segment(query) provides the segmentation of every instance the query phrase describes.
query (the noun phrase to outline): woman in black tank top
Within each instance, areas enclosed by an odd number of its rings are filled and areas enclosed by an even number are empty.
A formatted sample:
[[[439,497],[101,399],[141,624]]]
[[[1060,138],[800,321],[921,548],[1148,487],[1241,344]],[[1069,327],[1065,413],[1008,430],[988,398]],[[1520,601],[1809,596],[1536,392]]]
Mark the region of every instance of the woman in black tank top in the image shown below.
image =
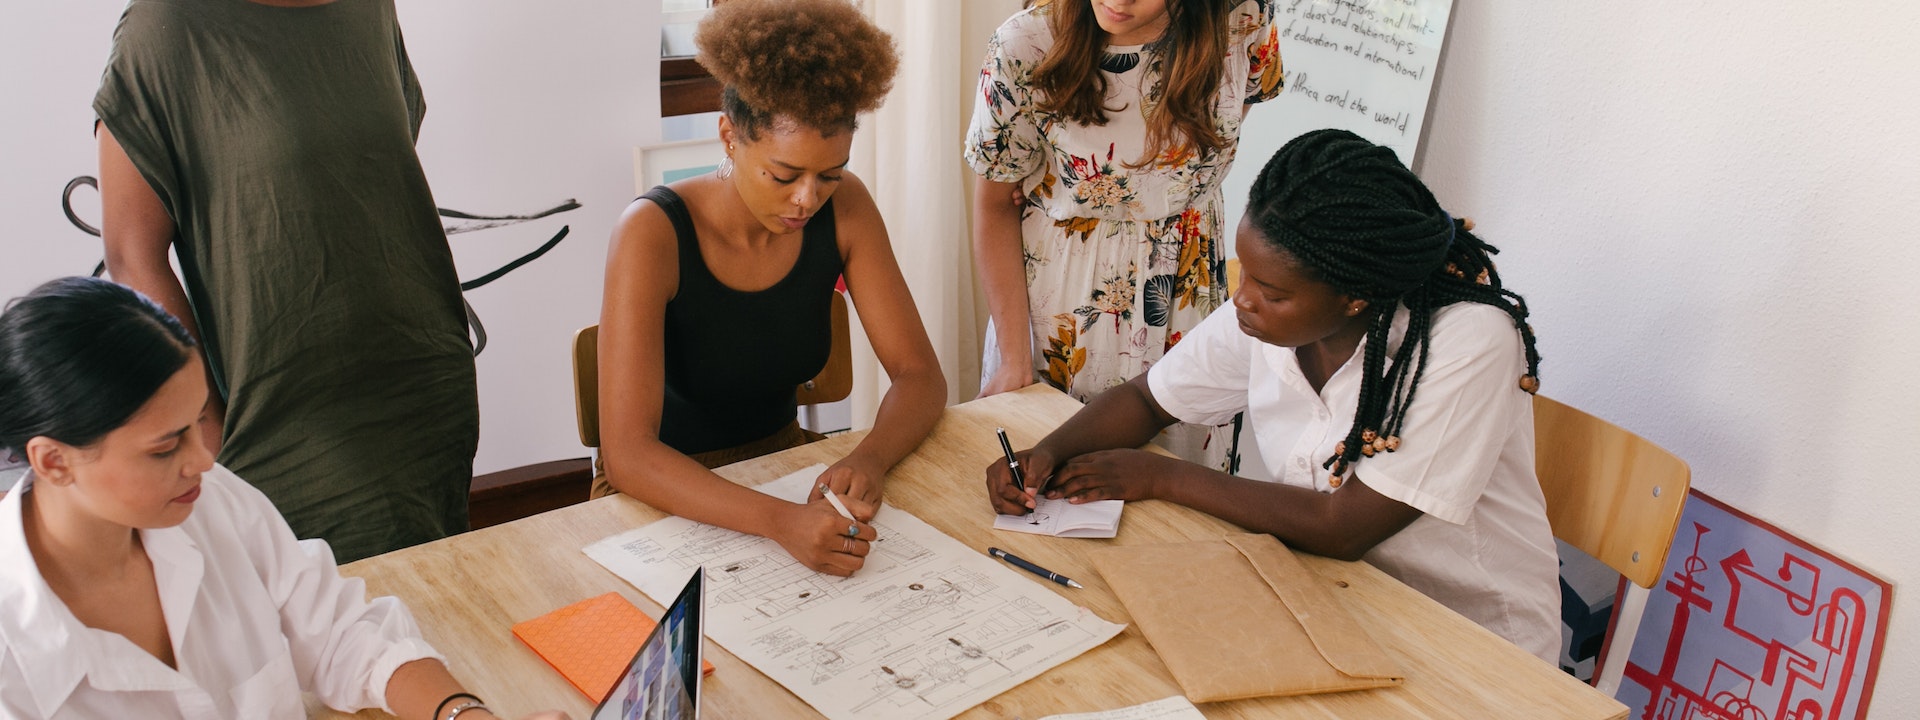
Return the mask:
[[[867,524],[881,501],[883,476],[926,437],[946,401],[946,382],[891,249],[879,211],[861,181],[846,170],[857,114],[879,106],[897,64],[890,39],[844,0],[775,3],[733,0],[714,9],[698,30],[699,62],[724,84],[720,134],[728,156],[718,171],[653,189],[629,206],[617,225],[610,248],[599,336],[599,403],[604,487],[689,519],[774,539],[803,564],[818,571],[847,576],[861,566],[876,532]],[[870,434],[823,474],[806,504],[791,503],[740,487],[707,468],[807,442],[795,423],[795,387],[822,369],[830,346],[830,296],[842,276],[872,346],[891,381]],[[851,523],[819,496],[821,483],[838,492],[855,517]]]

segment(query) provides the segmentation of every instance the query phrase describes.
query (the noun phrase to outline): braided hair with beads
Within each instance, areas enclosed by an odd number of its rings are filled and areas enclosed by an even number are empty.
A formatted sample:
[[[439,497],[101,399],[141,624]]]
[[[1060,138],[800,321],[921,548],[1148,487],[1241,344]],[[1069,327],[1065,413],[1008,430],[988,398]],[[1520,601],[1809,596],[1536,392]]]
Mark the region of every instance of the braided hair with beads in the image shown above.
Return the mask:
[[[1319,278],[1344,294],[1367,301],[1375,313],[1366,332],[1362,379],[1354,423],[1322,467],[1331,470],[1330,486],[1338,487],[1347,470],[1364,457],[1398,449],[1406,415],[1426,368],[1433,315],[1437,309],[1463,301],[1498,307],[1511,316],[1524,344],[1527,368],[1518,385],[1529,394],[1537,391],[1539,358],[1523,297],[1504,288],[1491,257],[1499,251],[1470,232],[1466,224],[1445,212],[1426,186],[1389,150],[1341,129],[1309,132],[1288,143],[1262,169],[1251,190],[1247,208],[1252,223],[1271,244],[1286,251]],[[1397,302],[1410,312],[1406,333],[1388,368],[1387,347]]]

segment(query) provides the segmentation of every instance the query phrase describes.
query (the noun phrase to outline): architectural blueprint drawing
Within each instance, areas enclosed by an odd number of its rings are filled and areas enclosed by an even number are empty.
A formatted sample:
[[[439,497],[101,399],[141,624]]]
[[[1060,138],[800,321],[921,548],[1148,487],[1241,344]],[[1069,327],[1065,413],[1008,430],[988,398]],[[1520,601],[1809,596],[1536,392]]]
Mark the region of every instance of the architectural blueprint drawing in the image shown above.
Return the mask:
[[[697,566],[707,567],[709,608],[705,627],[710,638],[834,720],[862,718],[945,720],[1110,639],[1122,629],[900,510],[884,503],[872,523],[879,535],[864,567],[849,579],[817,574],[800,565],[775,542],[674,517],[587,546],[586,554],[657,601],[669,602]],[[813,466],[757,488],[785,500],[801,501],[824,466]]]

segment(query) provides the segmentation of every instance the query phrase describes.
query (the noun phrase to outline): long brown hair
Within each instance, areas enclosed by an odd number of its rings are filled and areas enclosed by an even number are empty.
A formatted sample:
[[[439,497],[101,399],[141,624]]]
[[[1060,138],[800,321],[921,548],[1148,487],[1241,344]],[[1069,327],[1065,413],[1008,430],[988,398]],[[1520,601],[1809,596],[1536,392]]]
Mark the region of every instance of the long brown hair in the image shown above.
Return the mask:
[[[1223,77],[1228,38],[1229,12],[1239,0],[1167,0],[1168,25],[1163,35],[1144,50],[1162,64],[1162,70],[1148,94],[1161,94],[1158,106],[1148,108],[1146,151],[1132,166],[1145,166],[1164,154],[1192,152],[1203,155],[1220,150],[1228,143],[1215,126],[1213,111]],[[1047,12],[1054,39],[1052,48],[1033,72],[1033,85],[1042,92],[1037,106],[1081,125],[1105,126],[1108,113],[1127,109],[1104,106],[1109,83],[1098,65],[1109,37],[1098,25],[1089,0],[1039,0],[1040,11]]]

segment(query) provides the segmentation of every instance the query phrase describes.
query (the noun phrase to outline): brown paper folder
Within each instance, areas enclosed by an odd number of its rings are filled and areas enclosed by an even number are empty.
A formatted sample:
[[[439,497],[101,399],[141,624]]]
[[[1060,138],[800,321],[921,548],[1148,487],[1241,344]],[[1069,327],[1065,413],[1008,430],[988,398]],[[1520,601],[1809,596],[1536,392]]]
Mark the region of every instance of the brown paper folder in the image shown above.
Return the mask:
[[[1241,534],[1205,542],[1107,547],[1089,550],[1092,561],[1192,702],[1215,702],[1255,697],[1337,692],[1399,684],[1402,670],[1284,545],[1268,534]]]

